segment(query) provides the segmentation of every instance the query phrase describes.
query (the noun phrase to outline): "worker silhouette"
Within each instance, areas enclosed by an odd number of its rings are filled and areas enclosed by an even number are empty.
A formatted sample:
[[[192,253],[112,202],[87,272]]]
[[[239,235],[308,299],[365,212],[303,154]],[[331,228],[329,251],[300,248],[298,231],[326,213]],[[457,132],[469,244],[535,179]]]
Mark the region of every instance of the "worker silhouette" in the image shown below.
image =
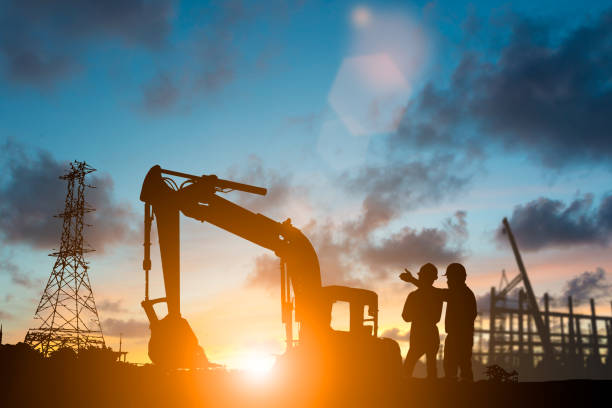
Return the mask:
[[[473,293],[466,284],[466,271],[463,265],[456,263],[452,263],[446,268],[446,273],[448,289],[432,288],[418,280],[407,270],[400,275],[401,279],[418,287],[425,286],[430,290],[437,294],[439,299],[447,301],[447,306],[445,320],[445,328],[447,333],[444,350],[444,364],[445,378],[455,380],[459,369],[461,379],[465,381],[473,381],[473,376],[471,359],[473,343],[474,323],[477,313],[476,299]]]
[[[402,314],[403,319],[407,322],[411,322],[410,337],[410,347],[404,363],[405,373],[408,378],[412,377],[415,364],[424,353],[426,357],[427,378],[433,379],[437,378],[436,355],[439,348],[440,340],[437,325],[440,319],[442,310],[442,298],[433,286],[433,282],[438,278],[437,268],[432,263],[427,263],[420,268],[418,275],[418,289],[410,293],[406,300]]]

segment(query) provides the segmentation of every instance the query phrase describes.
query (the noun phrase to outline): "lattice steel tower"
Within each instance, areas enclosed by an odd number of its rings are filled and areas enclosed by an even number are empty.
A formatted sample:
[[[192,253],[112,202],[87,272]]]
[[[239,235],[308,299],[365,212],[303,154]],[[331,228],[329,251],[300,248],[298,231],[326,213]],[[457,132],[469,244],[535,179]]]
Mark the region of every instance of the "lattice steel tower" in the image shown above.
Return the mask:
[[[88,267],[83,255],[94,250],[85,248],[83,238],[84,214],[95,210],[87,206],[84,197],[85,187],[94,187],[85,184],[85,176],[95,170],[84,162],[70,162],[70,171],[59,178],[68,182],[64,211],[56,216],[63,219],[60,250],[49,255],[57,257],[54,266],[36,311],[34,318],[42,322],[38,328],[29,330],[24,341],[47,356],[59,348],[68,347],[78,352],[82,348],[92,346],[102,348],[105,344],[90,282],[87,271]]]

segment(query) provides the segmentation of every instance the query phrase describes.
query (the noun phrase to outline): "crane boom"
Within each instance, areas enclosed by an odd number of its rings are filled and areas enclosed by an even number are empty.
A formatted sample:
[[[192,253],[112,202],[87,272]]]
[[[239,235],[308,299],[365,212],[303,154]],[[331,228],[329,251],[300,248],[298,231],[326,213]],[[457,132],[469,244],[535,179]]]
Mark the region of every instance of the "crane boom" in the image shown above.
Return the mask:
[[[545,357],[551,359],[553,355],[553,350],[548,329],[545,325],[539,310],[538,304],[529,279],[521,256],[513,234],[508,221],[505,217],[503,223],[505,231],[507,234],[517,263],[520,273],[520,277],[524,284],[526,290],[529,306],[532,311],[534,319],[541,341]],[[511,283],[515,281],[518,283],[517,278],[514,278]]]
[[[501,299],[505,298],[511,290],[515,288],[522,280],[522,275],[520,272],[519,274],[515,276],[512,280],[508,281],[505,287],[500,287],[500,289],[498,293],[497,292],[497,297]]]

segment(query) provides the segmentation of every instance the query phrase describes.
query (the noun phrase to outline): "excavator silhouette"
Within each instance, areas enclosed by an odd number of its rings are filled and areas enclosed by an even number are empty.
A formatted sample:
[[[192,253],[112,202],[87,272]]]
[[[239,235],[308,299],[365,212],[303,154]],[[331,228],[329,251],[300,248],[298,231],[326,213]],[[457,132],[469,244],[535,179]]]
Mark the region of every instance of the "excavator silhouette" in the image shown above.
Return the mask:
[[[141,303],[150,323],[149,357],[154,364],[167,368],[194,368],[210,366],[206,356],[188,322],[180,314],[180,245],[179,214],[214,225],[272,251],[280,258],[281,306],[286,335],[287,349],[278,364],[295,368],[303,373],[305,369],[341,372],[358,370],[378,379],[382,375],[400,378],[402,371],[402,363],[399,346],[395,340],[378,337],[378,295],[373,291],[342,286],[322,286],[318,257],[308,238],[288,220],[277,222],[263,215],[254,213],[217,195],[233,190],[265,195],[266,189],[217,178],[213,175],[198,176],[164,169],[157,165],[150,169],[143,183],[140,199],[144,202],[144,254],[143,267],[146,277],[145,300]],[[156,218],[166,297],[149,300],[150,244],[152,218]],[[349,331],[336,331],[331,328],[331,312],[334,302],[348,302],[350,312]],[[153,306],[161,301],[167,304],[168,315],[159,319]],[[184,178],[180,186],[170,176]],[[298,339],[294,339],[294,320],[297,324]]]

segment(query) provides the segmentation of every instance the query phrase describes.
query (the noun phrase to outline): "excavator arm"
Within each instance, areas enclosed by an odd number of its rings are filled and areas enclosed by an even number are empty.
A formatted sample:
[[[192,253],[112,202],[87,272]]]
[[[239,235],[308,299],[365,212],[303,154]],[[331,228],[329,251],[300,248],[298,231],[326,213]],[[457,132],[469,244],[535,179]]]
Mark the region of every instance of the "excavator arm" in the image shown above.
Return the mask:
[[[289,348],[293,343],[291,287],[295,296],[295,320],[301,323],[300,337],[315,335],[329,328],[330,317],[329,301],[323,294],[318,258],[310,242],[302,232],[291,225],[290,220],[280,223],[260,214],[256,214],[217,195],[219,191],[234,189],[265,195],[265,189],[219,179],[215,176],[197,176],[166,170],[154,165],[147,175],[143,184],[140,198],[145,204],[145,258],[142,265],[147,272],[147,287],[142,305],[149,319],[151,328],[151,339],[149,345],[149,355],[153,362],[164,366],[188,367],[205,365],[207,361],[190,327],[180,313],[180,238],[179,217],[181,212],[188,217],[207,222],[272,251],[281,259],[282,313],[287,332]],[[156,218],[166,297],[157,299],[148,299],[148,272],[151,267],[149,248],[152,218]],[[153,304],[167,302],[168,315],[160,321],[153,308]],[[165,178],[164,174],[182,177],[187,180],[179,186]]]

